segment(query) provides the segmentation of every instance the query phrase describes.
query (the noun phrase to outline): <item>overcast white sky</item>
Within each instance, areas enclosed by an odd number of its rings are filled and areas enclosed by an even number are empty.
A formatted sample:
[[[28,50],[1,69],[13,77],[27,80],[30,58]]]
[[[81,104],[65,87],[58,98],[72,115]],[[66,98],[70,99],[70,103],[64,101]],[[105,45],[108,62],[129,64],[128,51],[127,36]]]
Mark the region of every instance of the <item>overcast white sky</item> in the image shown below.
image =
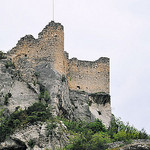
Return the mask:
[[[104,56],[111,58],[111,87],[112,107],[112,111],[117,117],[121,117],[123,121],[128,121],[140,130],[140,129],[145,128],[150,135],[150,0],[55,0],[55,21],[63,24],[65,29],[65,50],[70,53],[70,58],[73,57],[84,60],[94,60]],[[52,0],[0,0],[0,50],[7,51],[14,47],[19,39],[27,34],[32,34],[36,39],[38,34],[52,19]]]

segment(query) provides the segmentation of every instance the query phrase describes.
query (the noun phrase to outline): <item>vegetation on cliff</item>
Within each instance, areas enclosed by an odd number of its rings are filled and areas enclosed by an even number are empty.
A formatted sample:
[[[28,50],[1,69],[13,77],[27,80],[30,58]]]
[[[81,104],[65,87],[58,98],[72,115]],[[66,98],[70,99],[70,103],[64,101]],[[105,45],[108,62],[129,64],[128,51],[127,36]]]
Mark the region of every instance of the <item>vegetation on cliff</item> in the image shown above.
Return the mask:
[[[96,120],[96,121],[88,123],[80,121],[81,122],[76,122],[72,121],[68,122],[69,121],[64,121],[64,123],[72,135],[70,138],[70,142],[69,143],[64,149],[65,150],[81,150],[79,149],[86,150],[100,150],[98,149],[104,150],[108,148],[107,143],[110,143],[118,141],[123,141],[126,143],[131,143],[133,139],[148,139],[150,138],[147,134],[143,128],[142,131],[139,131],[128,123],[127,124],[123,123],[120,119],[116,119],[114,116],[113,118],[110,126],[107,130],[100,120]]]
[[[15,111],[11,114],[8,116],[4,116],[3,111],[4,113],[4,109],[3,108],[0,112],[0,142],[4,141],[6,138],[7,137],[11,134],[18,128],[20,128],[26,126],[28,124],[33,124],[38,121],[42,121],[43,122],[50,118],[53,115],[51,115],[49,107],[45,104],[38,102],[39,103],[35,103],[31,106],[24,110],[23,110],[19,107],[17,107]]]
[[[65,119],[59,118],[53,118],[50,109],[47,104],[44,104],[40,102],[36,103],[35,103],[31,106],[24,110],[23,110],[19,107],[17,107],[15,111],[11,114],[9,116],[5,116],[3,112],[4,112],[4,108],[0,112],[0,142],[4,141],[10,135],[17,129],[20,128],[33,124],[39,121],[43,122],[47,122],[47,128],[46,126],[48,136],[52,134],[52,130],[57,127],[57,122],[59,121],[63,121],[64,125],[66,126],[69,133],[71,135],[69,140],[68,143],[64,149],[65,150],[97,150],[101,149],[102,150],[107,149],[107,143],[111,143],[117,141],[123,141],[127,143],[129,143],[134,139],[148,139],[150,138],[144,130],[140,131],[139,131],[128,123],[127,124],[123,123],[120,119],[116,119],[114,116],[112,119],[110,127],[106,129],[102,122],[98,119],[93,122],[75,121],[69,121]],[[31,140],[28,145],[32,145],[33,140],[32,142]]]
[[[5,54],[1,51],[0,52],[0,59],[6,59],[6,58]]]

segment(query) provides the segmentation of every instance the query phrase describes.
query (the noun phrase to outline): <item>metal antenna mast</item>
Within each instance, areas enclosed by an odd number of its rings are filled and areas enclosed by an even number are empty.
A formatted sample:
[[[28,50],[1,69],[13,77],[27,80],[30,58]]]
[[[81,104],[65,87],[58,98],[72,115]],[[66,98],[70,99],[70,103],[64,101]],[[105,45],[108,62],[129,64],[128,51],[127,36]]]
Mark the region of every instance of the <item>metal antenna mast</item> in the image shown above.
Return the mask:
[[[53,2],[52,7],[53,7],[52,11],[53,11],[52,15],[53,13],[53,22],[54,20],[54,0],[52,0]]]

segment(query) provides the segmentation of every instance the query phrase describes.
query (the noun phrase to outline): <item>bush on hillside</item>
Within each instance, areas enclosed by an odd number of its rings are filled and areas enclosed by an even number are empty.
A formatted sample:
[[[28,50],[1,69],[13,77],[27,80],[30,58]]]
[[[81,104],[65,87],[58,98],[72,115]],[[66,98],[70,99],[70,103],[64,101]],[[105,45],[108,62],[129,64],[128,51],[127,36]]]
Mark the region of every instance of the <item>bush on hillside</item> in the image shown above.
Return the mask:
[[[0,51],[0,61],[2,59],[6,59],[6,57],[2,51]]]
[[[42,122],[47,120],[48,119],[52,117],[52,115],[50,111],[49,107],[46,107],[48,106],[44,104],[39,102],[40,103],[35,103],[31,106],[27,108],[29,109],[23,110],[18,108],[8,117],[10,118],[4,117],[3,118],[3,119],[0,123],[0,142],[4,141],[6,138],[8,136],[13,133],[16,128],[27,125],[28,124],[33,124],[38,121],[42,121]],[[1,113],[2,115],[2,112]]]

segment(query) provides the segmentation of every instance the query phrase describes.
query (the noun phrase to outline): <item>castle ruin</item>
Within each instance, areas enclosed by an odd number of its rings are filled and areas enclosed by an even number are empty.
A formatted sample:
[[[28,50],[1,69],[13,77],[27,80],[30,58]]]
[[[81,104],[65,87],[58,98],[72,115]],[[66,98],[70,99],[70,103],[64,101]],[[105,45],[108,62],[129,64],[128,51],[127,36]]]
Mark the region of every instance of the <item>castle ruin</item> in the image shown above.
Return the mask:
[[[109,90],[109,58],[102,57],[95,61],[82,61],[75,58],[69,59],[68,53],[64,51],[64,27],[60,23],[56,23],[52,21],[38,34],[38,38],[36,39],[31,35],[27,35],[19,40],[15,47],[7,53],[7,57],[11,59],[23,80],[29,84],[31,88],[38,94],[40,93],[38,83],[39,83],[45,86],[50,94],[51,100],[49,103],[54,109],[54,114],[59,115],[63,114],[71,119],[88,120],[92,121],[96,118],[101,119],[108,128],[111,118],[111,108]],[[39,78],[34,74],[40,74]]]
[[[20,58],[27,58],[32,61],[34,65],[35,60],[38,59],[46,58],[46,60],[51,62],[53,69],[57,71],[59,74],[64,75],[68,80],[69,87],[71,90],[75,90],[84,91],[89,93],[93,93],[102,92],[109,94],[109,58],[103,57],[102,57],[95,61],[83,61],[79,60],[76,58],[69,59],[68,56],[68,52],[67,54],[64,50],[64,28],[60,23],[56,23],[52,20],[38,35],[38,39],[35,39],[32,35],[28,35],[20,39],[16,46],[9,53],[10,56],[12,60],[16,65],[17,66],[19,66],[18,61],[19,63]]]

